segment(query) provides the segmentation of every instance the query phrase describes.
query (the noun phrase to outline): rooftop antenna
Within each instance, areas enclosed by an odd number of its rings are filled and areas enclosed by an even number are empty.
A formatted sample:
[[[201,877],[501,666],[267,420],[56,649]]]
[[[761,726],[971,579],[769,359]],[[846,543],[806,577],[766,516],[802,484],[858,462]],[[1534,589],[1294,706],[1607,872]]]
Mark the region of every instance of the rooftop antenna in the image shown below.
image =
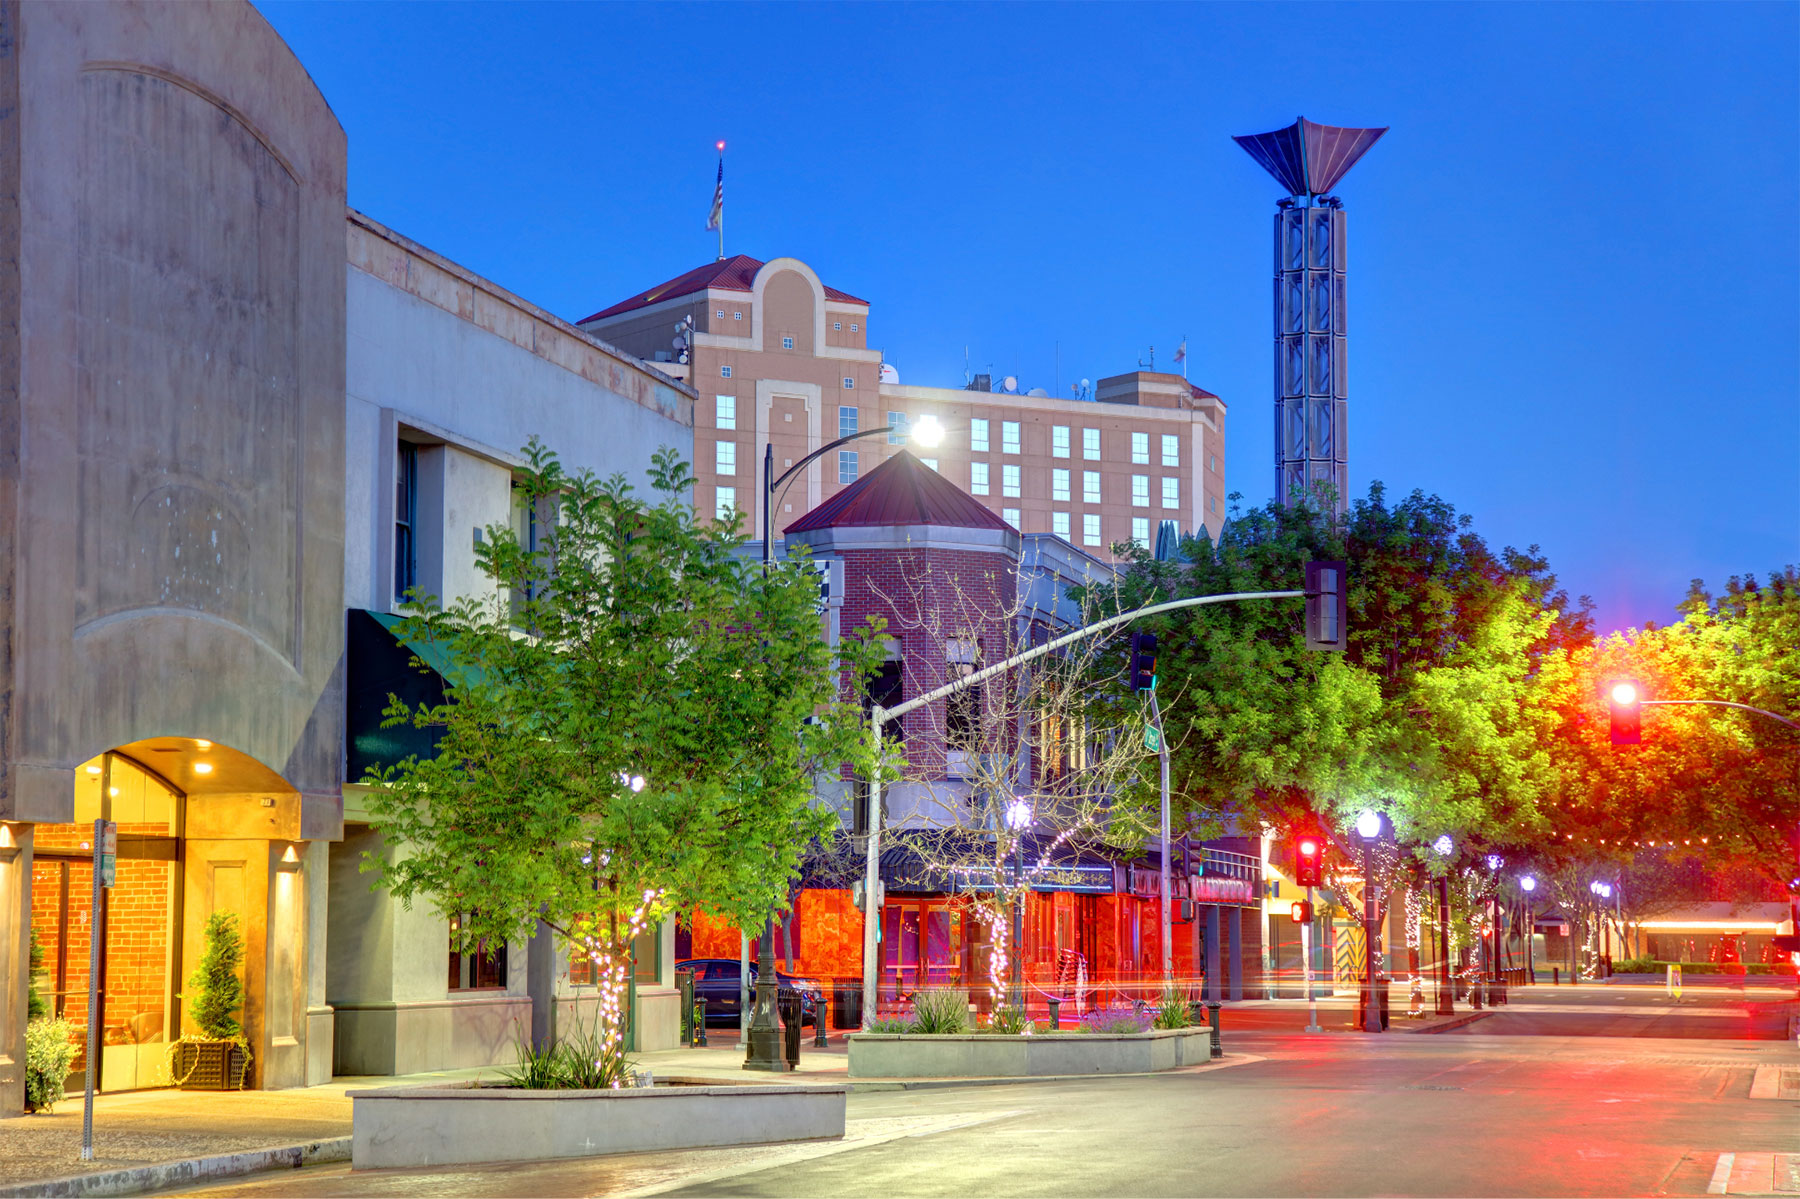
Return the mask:
[[[965,344],[965,389],[973,382],[973,375],[970,367],[969,356],[969,347]]]
[[[1140,358],[1137,364],[1142,368],[1154,371],[1154,347],[1152,344],[1149,348],[1149,353],[1148,362]]]

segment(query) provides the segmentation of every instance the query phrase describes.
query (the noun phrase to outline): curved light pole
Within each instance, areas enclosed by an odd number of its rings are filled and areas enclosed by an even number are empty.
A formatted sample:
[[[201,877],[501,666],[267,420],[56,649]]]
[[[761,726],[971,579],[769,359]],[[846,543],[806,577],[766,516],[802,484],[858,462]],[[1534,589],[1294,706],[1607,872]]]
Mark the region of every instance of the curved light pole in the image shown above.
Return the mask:
[[[745,1069],[784,1073],[788,1069],[781,1043],[781,1032],[776,1006],[778,990],[773,951],[773,909],[765,920],[758,947],[755,1001],[747,1039]],[[831,450],[861,438],[894,432],[892,427],[876,426],[836,439],[805,455],[778,477],[774,476],[772,443],[766,442],[763,466],[763,502],[761,558],[765,579],[772,563],[772,510],[781,492],[805,468]],[[944,430],[933,416],[925,415],[912,425],[905,433],[929,448],[941,442]],[[873,909],[872,896],[865,899],[865,908]],[[874,997],[864,996],[865,1005]]]

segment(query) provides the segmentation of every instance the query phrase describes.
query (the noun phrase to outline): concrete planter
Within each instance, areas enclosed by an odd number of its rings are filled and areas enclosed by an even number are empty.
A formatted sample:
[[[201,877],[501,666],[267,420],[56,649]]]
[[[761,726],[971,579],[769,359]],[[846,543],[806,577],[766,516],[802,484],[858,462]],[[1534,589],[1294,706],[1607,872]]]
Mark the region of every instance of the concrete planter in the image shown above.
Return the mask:
[[[615,1090],[537,1090],[467,1085],[385,1089],[354,1092],[351,1161],[355,1169],[537,1160],[653,1150],[725,1146],[843,1137],[847,1086],[684,1085]]]
[[[1210,1032],[1206,1027],[1116,1034],[1064,1033],[1013,1036],[980,1034],[940,1035],[861,1033],[849,1037],[849,1075],[862,1078],[1013,1077],[1149,1073],[1210,1061]]]

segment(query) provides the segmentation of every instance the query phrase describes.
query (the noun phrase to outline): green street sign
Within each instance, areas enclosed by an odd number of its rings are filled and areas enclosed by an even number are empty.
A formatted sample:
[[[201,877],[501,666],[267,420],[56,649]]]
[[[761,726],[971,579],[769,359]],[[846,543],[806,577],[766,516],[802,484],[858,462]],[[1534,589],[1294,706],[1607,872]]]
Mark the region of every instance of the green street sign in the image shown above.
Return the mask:
[[[1161,747],[1161,738],[1159,730],[1154,726],[1146,726],[1144,739],[1146,751],[1159,752]]]

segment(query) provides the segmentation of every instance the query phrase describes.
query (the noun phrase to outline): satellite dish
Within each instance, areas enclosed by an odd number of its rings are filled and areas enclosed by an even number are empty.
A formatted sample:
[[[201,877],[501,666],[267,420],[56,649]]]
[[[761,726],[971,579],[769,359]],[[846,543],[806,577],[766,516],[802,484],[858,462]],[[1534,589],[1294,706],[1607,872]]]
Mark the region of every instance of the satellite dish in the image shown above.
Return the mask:
[[[1008,393],[1016,392],[1018,383],[1016,376],[1009,375],[1004,377],[1002,384],[1003,390]]]
[[[1048,393],[1046,389],[1040,387],[1031,389],[1026,392],[1027,397],[1047,397]]]
[[[884,363],[880,366],[879,377],[879,383],[899,385],[900,379],[897,369],[892,364]]]

